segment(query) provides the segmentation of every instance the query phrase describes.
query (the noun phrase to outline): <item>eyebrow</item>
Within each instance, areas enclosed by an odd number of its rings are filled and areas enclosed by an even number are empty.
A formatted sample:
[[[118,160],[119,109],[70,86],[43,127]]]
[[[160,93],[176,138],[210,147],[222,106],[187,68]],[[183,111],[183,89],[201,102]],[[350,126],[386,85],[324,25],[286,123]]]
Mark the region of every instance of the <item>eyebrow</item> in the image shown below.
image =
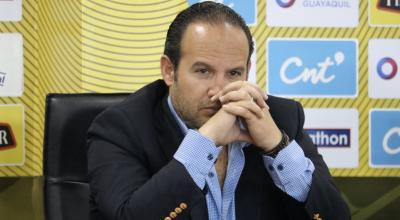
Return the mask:
[[[198,61],[199,62],[195,62],[192,66],[192,68],[194,68],[204,66],[210,69],[213,69],[211,66],[206,63]]]
[[[234,71],[232,70],[243,72],[245,72],[245,68],[241,66],[237,67],[236,67],[229,70],[230,71]]]
[[[198,61],[193,64],[191,68],[202,67],[204,66],[205,67],[209,69],[214,70],[214,68],[208,64],[200,61]],[[245,72],[245,70],[246,68],[242,66],[237,66],[239,67],[235,67],[228,70],[227,72],[234,71],[234,70],[237,71]]]

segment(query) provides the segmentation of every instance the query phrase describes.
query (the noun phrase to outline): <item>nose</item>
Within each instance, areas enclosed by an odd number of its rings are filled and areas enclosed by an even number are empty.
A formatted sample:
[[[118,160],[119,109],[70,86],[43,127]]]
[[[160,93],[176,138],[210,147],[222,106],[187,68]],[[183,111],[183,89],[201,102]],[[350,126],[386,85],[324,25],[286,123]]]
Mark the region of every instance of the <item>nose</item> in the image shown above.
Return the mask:
[[[222,74],[215,74],[210,83],[208,93],[209,97],[211,97],[215,95],[223,88],[229,83],[227,79],[225,78],[224,74],[220,73]]]

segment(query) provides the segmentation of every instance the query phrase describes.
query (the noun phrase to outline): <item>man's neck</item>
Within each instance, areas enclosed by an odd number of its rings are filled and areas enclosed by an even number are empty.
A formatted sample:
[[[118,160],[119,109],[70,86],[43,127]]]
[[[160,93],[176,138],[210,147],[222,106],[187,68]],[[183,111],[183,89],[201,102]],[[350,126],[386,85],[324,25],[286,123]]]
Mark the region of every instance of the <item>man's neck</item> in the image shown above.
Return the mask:
[[[228,154],[228,146],[223,146],[218,158],[215,164],[215,167],[220,185],[221,189],[223,188],[227,170],[228,162],[229,159]]]

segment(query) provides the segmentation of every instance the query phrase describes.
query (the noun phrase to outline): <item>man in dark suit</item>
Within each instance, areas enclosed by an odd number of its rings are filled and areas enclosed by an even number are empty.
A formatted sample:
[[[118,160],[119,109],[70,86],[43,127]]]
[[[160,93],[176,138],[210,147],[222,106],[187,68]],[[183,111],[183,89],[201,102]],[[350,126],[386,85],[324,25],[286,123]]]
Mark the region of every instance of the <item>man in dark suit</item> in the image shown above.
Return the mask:
[[[241,17],[228,7],[217,3],[205,2],[194,5],[180,13],[169,27],[164,54],[161,58],[161,69],[163,80],[155,81],[129,96],[124,102],[103,112],[93,123],[88,133],[88,164],[91,195],[91,219],[199,219],[249,220],[269,219],[349,219],[349,210],[334,185],[326,165],[309,138],[303,131],[304,115],[301,105],[294,101],[265,95],[258,86],[246,82],[253,46],[251,34]]]

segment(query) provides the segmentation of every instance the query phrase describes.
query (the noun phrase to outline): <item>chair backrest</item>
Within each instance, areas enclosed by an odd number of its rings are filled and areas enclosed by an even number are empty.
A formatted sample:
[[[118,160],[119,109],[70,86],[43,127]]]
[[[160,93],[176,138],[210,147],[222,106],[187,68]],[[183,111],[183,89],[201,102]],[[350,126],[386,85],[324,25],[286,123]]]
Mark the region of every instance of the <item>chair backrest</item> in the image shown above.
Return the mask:
[[[46,98],[45,128],[44,137],[44,197],[45,216],[46,220],[85,220],[89,219],[89,188],[87,178],[87,162],[86,133],[93,119],[106,108],[120,102],[127,97],[128,94],[49,94]]]

